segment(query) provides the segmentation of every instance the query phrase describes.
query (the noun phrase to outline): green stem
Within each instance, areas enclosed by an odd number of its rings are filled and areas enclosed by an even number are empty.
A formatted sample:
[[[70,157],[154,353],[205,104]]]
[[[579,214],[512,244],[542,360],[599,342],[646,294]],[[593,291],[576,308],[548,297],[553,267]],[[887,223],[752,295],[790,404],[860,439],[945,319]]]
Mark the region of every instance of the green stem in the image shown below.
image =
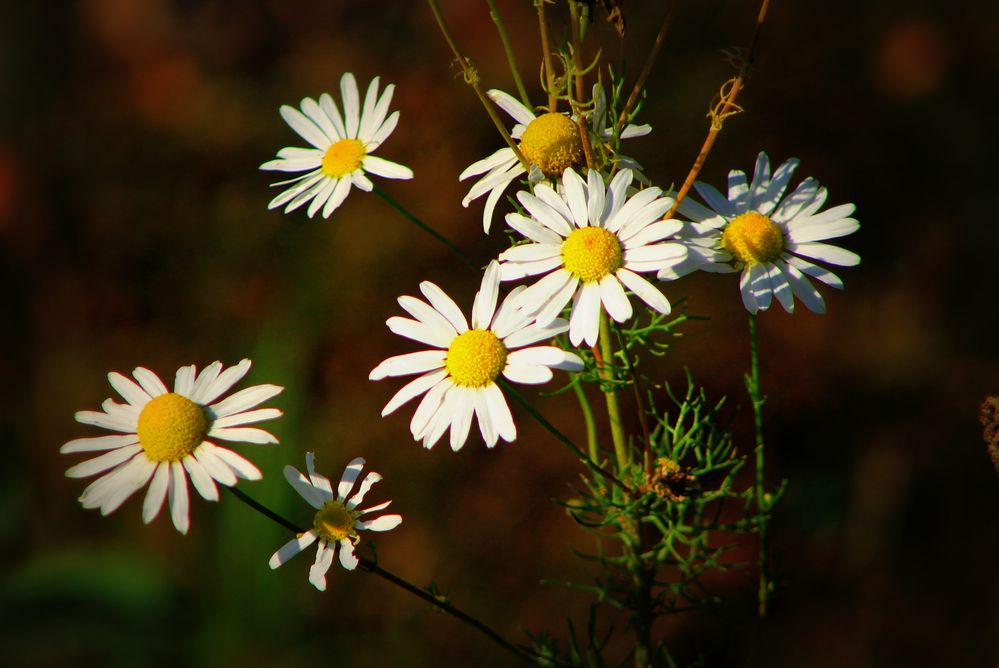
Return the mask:
[[[498,377],[497,382],[504,391],[519,404],[544,428],[568,448],[589,468],[618,486],[627,493],[630,489],[614,475],[602,467],[594,460],[590,458],[570,439],[555,427],[536,409],[527,401],[525,397],[504,379]]]
[[[431,227],[422,221],[384,191],[378,185],[374,185],[373,192],[395,209],[404,217],[423,231],[427,233],[445,245],[453,252],[471,269],[478,271],[479,267],[454,243]]]
[[[630,464],[630,454],[628,449],[626,437],[621,419],[620,408],[617,393],[610,383],[614,380],[612,368],[614,352],[610,329],[606,314],[601,312],[600,319],[600,342],[602,361],[600,371],[601,378],[605,381],[604,392],[606,400],[608,417],[618,466],[618,475],[625,473]]]
[[[440,10],[436,0],[427,0],[441,31],[452,51],[459,65],[462,69],[465,81],[472,87],[490,118],[505,141],[512,150],[525,170],[530,170],[530,163],[525,159],[516,142],[507,130],[496,110],[495,106],[483,91],[480,85],[478,72],[472,66],[470,60],[461,54]]]
[[[544,80],[545,89],[548,95],[548,111],[554,113],[557,108],[557,97],[555,93],[554,74],[553,65],[549,43],[549,38],[547,22],[545,16],[545,4],[546,0],[534,0],[534,4],[538,15],[541,44],[543,54]]]
[[[599,460],[599,445],[597,440],[596,427],[594,418],[591,406],[581,383],[577,382],[573,384],[573,389],[579,403],[586,430],[589,458],[593,461]]]
[[[476,629],[527,663],[538,665],[537,661],[523,650],[509,642],[488,626],[427,591],[382,568],[373,560],[358,556],[360,565],[363,570],[372,573],[414,595]],[[305,530],[247,495],[241,489],[225,486],[223,488],[245,504],[285,528],[297,534],[305,533]]]
[[[755,479],[755,497],[757,508],[757,522],[759,537],[759,548],[758,565],[759,575],[758,598],[758,613],[760,617],[765,617],[770,588],[767,566],[767,526],[769,521],[770,503],[764,484],[764,467],[765,461],[763,431],[763,416],[762,411],[765,399],[760,390],[759,351],[756,314],[749,314],[749,326],[751,353],[751,365],[750,374],[746,379],[746,385],[753,407],[756,442],[755,451],[756,474]]]
[[[490,10],[490,14],[493,21],[496,25],[508,62],[514,82],[523,103],[529,109],[533,108],[527,94],[526,89],[520,77],[515,57],[504,23],[494,0],[487,0]]]

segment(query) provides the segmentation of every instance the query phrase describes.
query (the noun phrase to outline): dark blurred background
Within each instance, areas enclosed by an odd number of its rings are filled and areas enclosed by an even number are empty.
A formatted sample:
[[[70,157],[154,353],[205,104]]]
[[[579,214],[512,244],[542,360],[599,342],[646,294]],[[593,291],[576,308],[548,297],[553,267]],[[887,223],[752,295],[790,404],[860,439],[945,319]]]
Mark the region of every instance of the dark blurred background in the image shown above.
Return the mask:
[[[394,83],[402,122],[378,154],[414,168],[416,181],[378,183],[484,264],[502,248],[501,234],[481,235],[481,200],[462,210],[458,172],[501,145],[471,91],[459,80],[426,5],[418,2],[86,0],[72,3],[5,3],[0,14],[0,269],[4,294],[0,492],[0,653],[10,665],[300,665],[317,661],[355,666],[508,665],[508,658],[480,636],[372,576],[332,568],[326,594],[306,582],[312,551],[272,573],[265,562],[289,535],[225,494],[218,505],[193,500],[191,533],[180,537],[164,515],[143,527],[138,495],[106,519],[76,503],[85,482],[63,478],[64,469],[83,458],[58,455],[60,443],[97,432],[72,421],[75,410],[95,408],[111,393],[104,374],[144,365],[169,378],[180,364],[255,360],[248,382],[285,384],[277,447],[237,446],[265,470],[265,480],[242,489],[304,523],[311,516],[279,475],[284,463],[302,467],[308,449],[331,476],[359,454],[385,475],[376,498],[393,500],[405,523],[377,540],[382,565],[421,585],[436,581],[462,606],[510,637],[546,629],[564,644],[566,614],[582,627],[587,597],[540,581],[550,577],[588,582],[597,573],[570,550],[592,546],[551,500],[570,496],[579,471],[570,455],[517,408],[519,440],[488,452],[475,437],[459,452],[421,449],[408,435],[409,407],[384,420],[378,412],[401,382],[368,383],[367,372],[384,357],[414,349],[382,324],[399,310],[393,299],[430,278],[468,306],[480,279],[374,196],[355,191],[329,221],[267,211],[274,175],[256,169],[282,146],[303,144],[278,116],[278,106],[336,89],[342,71]],[[731,604],[716,614],[686,615],[656,627],[681,663],[799,666],[994,665],[999,651],[998,484],[975,421],[983,396],[999,393],[996,272],[995,104],[986,104],[999,73],[999,5],[990,2],[946,3],[895,0],[875,3],[774,3],[742,102],[747,112],[729,120],[701,176],[720,186],[730,168],[750,169],[760,148],[778,162],[793,155],[830,190],[830,204],[854,201],[862,228],[842,244],[863,256],[860,267],[842,270],[846,292],[824,289],[829,314],[767,312],[760,318],[770,479],[791,479],[773,531],[779,587],[769,620],[756,623],[751,571],[714,583]],[[756,2],[680,2],[641,119],[654,125],[652,137],[627,146],[658,185],[681,181],[703,140],[708,102],[732,71],[720,50],[744,45],[755,17]],[[712,320],[692,323],[657,373],[681,383],[685,364],[712,395],[746,407],[741,378],[749,359],[744,317],[734,276],[704,275],[665,286],[670,297]],[[485,2],[450,0],[440,4],[487,86],[514,90]],[[606,60],[634,81],[666,9],[658,3],[625,2],[628,30],[623,40],[600,18],[593,34]],[[500,1],[526,81],[539,102],[537,24],[530,1]],[[581,438],[572,399],[538,399],[556,425]],[[735,421],[744,448],[751,418],[744,409]],[[565,11],[551,7],[553,32],[560,35]]]

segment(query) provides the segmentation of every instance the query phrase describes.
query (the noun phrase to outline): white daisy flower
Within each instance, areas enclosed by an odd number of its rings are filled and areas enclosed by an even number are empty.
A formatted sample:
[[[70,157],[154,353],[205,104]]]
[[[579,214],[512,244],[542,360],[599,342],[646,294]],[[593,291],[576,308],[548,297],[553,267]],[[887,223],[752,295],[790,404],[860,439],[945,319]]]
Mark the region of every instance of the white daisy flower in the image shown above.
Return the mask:
[[[430,304],[411,296],[401,296],[398,303],[415,318],[391,317],[386,324],[397,334],[434,347],[434,349],[392,357],[379,364],[368,376],[372,381],[394,376],[422,374],[396,393],[381,412],[384,417],[420,394],[425,394],[410,423],[412,435],[430,449],[450,427],[450,447],[457,452],[466,441],[474,414],[486,445],[493,448],[500,437],[509,443],[516,438],[516,428],[504,396],[495,381],[501,374],[509,381],[527,384],[542,384],[553,378],[552,370],[581,371],[584,363],[577,355],[553,346],[525,346],[554,337],[567,330],[568,322],[556,319],[541,327],[515,306],[520,289],[513,291],[497,308],[500,268],[494,260],[487,268],[473,303],[471,328],[457,305],[435,284],[425,281],[419,286]]]
[[[598,339],[601,306],[618,323],[631,318],[633,312],[625,287],[654,309],[668,315],[671,307],[665,295],[638,274],[676,265],[686,258],[686,248],[680,243],[663,242],[683,227],[679,220],[660,220],[674,201],[655,187],[646,188],[629,197],[626,193],[634,176],[630,170],[619,171],[606,188],[599,173],[589,169],[587,183],[573,169],[566,169],[562,181],[564,193],[560,194],[546,184],[537,185],[533,194],[521,192],[516,196],[531,217],[514,212],[506,216],[507,224],[533,242],[508,249],[500,255],[502,280],[507,281],[542,274],[548,274],[518,296],[518,305],[534,315],[538,324],[544,326],[558,316],[572,298],[573,304],[570,318],[569,337],[573,345],[595,345]]]
[[[270,202],[269,210],[285,205],[286,214],[311,201],[307,213],[310,218],[321,209],[325,219],[344,201],[353,185],[365,191],[372,191],[373,185],[366,173],[394,179],[411,179],[414,173],[407,167],[372,155],[394,130],[399,118],[398,110],[387,116],[395,85],[387,85],[379,98],[379,78],[375,76],[368,88],[362,108],[359,101],[359,92],[354,76],[348,72],[341,77],[341,93],[344,112],[342,116],[330,94],[321,95],[318,102],[308,97],[301,101],[301,111],[287,105],[280,107],[281,117],[314,148],[287,147],[280,150],[277,158],[260,165],[261,170],[307,173],[293,179],[273,184],[279,186],[293,184]]]
[[[741,271],[740,288],[744,305],[750,313],[768,309],[774,296],[787,312],[793,312],[795,296],[813,312],[825,313],[825,301],[806,276],[810,276],[834,288],[843,288],[842,280],[829,270],[812,262],[816,260],[839,266],[855,266],[861,261],[857,254],[839,247],[819,242],[851,234],[859,228],[859,222],[849,216],[856,210],[851,202],[819,212],[827,198],[827,192],[815,179],[807,178],[787,197],[782,197],[799,162],[794,158],[781,164],[772,175],[768,156],[761,151],[750,183],[743,171],[734,170],[729,173],[727,198],[709,184],[695,182],[694,186],[710,209],[687,197],[681,201],[679,212],[691,220],[680,235],[689,245],[692,263],[660,271],[659,278],[670,279],[694,269],[722,272]]]
[[[76,439],[63,445],[60,453],[108,451],[104,454],[67,469],[66,476],[76,478],[104,474],[86,488],[79,499],[85,508],[100,508],[102,515],[111,513],[143,486],[150,483],[143,506],[142,520],[149,524],[158,514],[165,499],[169,496],[172,521],[179,532],[186,533],[189,527],[187,476],[204,500],[218,501],[217,482],[230,487],[239,479],[258,480],[262,474],[252,463],[230,450],[216,445],[207,439],[266,444],[277,443],[277,439],[267,431],[245,425],[280,417],[281,411],[274,408],[250,409],[280,393],[284,388],[273,385],[253,386],[219,399],[250,371],[251,361],[246,359],[226,370],[218,360],[197,374],[195,365],[183,367],[176,372],[174,391],[170,392],[156,374],[140,366],[132,372],[136,382],[114,371],[108,374],[109,383],[128,402],[122,405],[108,398],[102,405],[103,411],[78,411],[76,421],[121,433],[114,435]]]
[[[547,179],[558,179],[567,168],[584,165],[584,153],[578,125],[568,114],[550,112],[537,115],[508,93],[494,89],[487,92],[489,98],[518,122],[511,131],[511,137],[519,141],[519,148],[524,157],[532,166],[529,180],[534,183]],[[488,192],[483,215],[483,229],[488,234],[494,209],[509,183],[526,172],[511,148],[507,146],[466,168],[459,176],[459,180],[483,174],[461,202],[464,207]],[[596,84],[593,89],[594,109],[588,116],[592,143],[598,158],[603,161],[604,148],[613,137],[613,127],[607,127],[606,99],[602,86]],[[642,136],[651,132],[651,125],[628,125],[623,128],[620,138],[625,139]],[[619,155],[614,158],[618,167],[634,169],[639,182],[644,180],[639,171],[640,165],[633,159]]]
[[[300,534],[276,551],[269,560],[270,568],[276,569],[318,540],[316,559],[310,571],[309,580],[319,591],[326,591],[326,574],[332,564],[338,544],[340,564],[347,570],[354,570],[359,562],[354,553],[354,547],[360,540],[357,532],[362,530],[387,531],[395,528],[403,521],[400,515],[385,515],[365,520],[360,519],[363,515],[383,510],[390,505],[391,500],[365,509],[358,509],[369,489],[383,477],[375,471],[368,472],[352,495],[351,492],[366,462],[359,457],[352,460],[345,469],[334,495],[330,479],[316,473],[314,467],[314,453],[308,452],[306,456],[308,478],[292,466],[284,467],[284,475],[293,488],[316,510],[312,529]]]

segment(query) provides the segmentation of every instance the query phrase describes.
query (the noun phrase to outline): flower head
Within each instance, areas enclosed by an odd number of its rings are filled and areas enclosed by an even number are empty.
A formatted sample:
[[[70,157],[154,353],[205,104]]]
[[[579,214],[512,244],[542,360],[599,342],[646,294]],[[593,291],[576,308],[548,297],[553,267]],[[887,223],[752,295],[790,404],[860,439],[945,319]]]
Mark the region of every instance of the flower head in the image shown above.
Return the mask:
[[[394,179],[410,179],[414,175],[409,168],[372,155],[394,130],[400,112],[387,113],[395,85],[387,85],[379,98],[379,77],[373,79],[367,90],[362,109],[356,80],[349,71],[341,77],[342,114],[329,94],[321,94],[318,103],[311,98],[303,98],[299,110],[287,105],[281,107],[280,112],[285,121],[313,148],[288,147],[279,150],[277,159],[263,163],[259,169],[289,172],[307,172],[301,176],[274,185],[292,185],[269,203],[270,210],[286,205],[285,212],[290,212],[309,202],[308,215],[311,219],[321,208],[323,217],[328,218],[344,201],[353,185],[365,191],[372,191],[373,185],[366,173]]]
[[[709,207],[703,206],[689,197],[681,201],[679,212],[691,220],[678,235],[689,246],[689,262],[659,271],[659,278],[670,279],[697,269],[718,272],[742,271],[740,285],[744,306],[752,313],[768,309],[774,296],[787,312],[793,312],[795,296],[815,313],[825,313],[825,301],[806,276],[810,276],[835,288],[843,288],[840,278],[811,259],[839,266],[854,266],[860,262],[859,256],[840,247],[818,242],[851,234],[859,228],[858,221],[850,217],[856,208],[851,202],[819,212],[826,200],[828,191],[812,178],[805,178],[789,196],[783,196],[798,162],[795,158],[782,163],[772,175],[768,156],[763,151],[758,156],[751,183],[743,171],[734,170],[729,173],[727,198],[709,184],[695,182],[694,186]]]
[[[670,313],[670,304],[658,289],[639,275],[681,263],[687,255],[684,245],[666,241],[683,227],[679,221],[660,219],[674,202],[657,188],[647,188],[630,197],[626,194],[633,177],[631,170],[621,170],[606,188],[599,173],[589,169],[587,182],[569,168],[563,175],[561,194],[546,184],[538,184],[533,193],[521,192],[516,196],[530,216],[514,213],[506,215],[507,224],[532,242],[510,248],[500,255],[502,280],[512,280],[542,274],[546,276],[519,294],[517,305],[533,315],[540,326],[551,323],[573,299],[569,331],[570,342],[577,346],[583,341],[592,346],[597,342],[601,307],[619,323],[629,319],[634,311],[624,289],[630,290],[651,307],[664,314]]]
[[[524,157],[532,166],[529,179],[533,184],[547,179],[558,179],[567,168],[580,169],[584,163],[584,155],[579,126],[574,118],[566,114],[550,112],[537,115],[507,93],[494,89],[486,93],[496,104],[517,121],[510,134],[518,142],[518,147]],[[473,186],[461,203],[466,207],[474,200],[488,192],[483,215],[483,230],[488,233],[494,209],[509,183],[519,176],[527,173],[510,147],[503,147],[488,157],[472,164],[459,175],[459,180],[484,174]],[[607,126],[607,112],[606,97],[600,83],[593,87],[593,110],[587,114],[591,143],[599,160],[613,159],[618,168],[631,168],[641,182],[640,165],[628,156],[612,155],[610,144],[614,137],[614,129]],[[623,128],[619,138],[625,139],[642,136],[652,131],[649,125],[638,126],[629,124]]]
[[[360,519],[365,515],[383,510],[392,503],[387,501],[365,509],[358,508],[372,485],[382,479],[381,475],[372,471],[367,473],[354,492],[356,480],[360,479],[365,460],[359,457],[352,460],[345,469],[335,493],[329,479],[315,472],[313,452],[306,453],[307,477],[290,465],[283,469],[287,480],[309,505],[316,509],[312,528],[300,534],[276,551],[268,561],[272,570],[282,565],[318,540],[316,559],[310,571],[309,580],[320,592],[326,590],[326,574],[332,563],[338,546],[340,563],[347,570],[354,570],[359,562],[354,553],[354,547],[359,540],[358,530],[387,531],[398,526],[402,521],[401,515],[383,515],[368,519]]]
[[[260,444],[277,443],[277,439],[267,431],[246,425],[279,417],[282,411],[274,408],[250,409],[281,392],[283,387],[271,385],[251,386],[221,400],[223,395],[245,376],[252,365],[249,359],[225,370],[218,360],[197,374],[194,365],[179,368],[171,393],[156,374],[140,366],[133,371],[134,381],[116,372],[108,374],[109,383],[128,402],[122,405],[108,398],[102,405],[102,411],[81,411],[76,414],[77,421],[120,433],[115,435],[75,439],[63,445],[60,453],[107,451],[102,455],[71,467],[65,474],[73,478],[104,474],[86,488],[79,499],[85,508],[100,508],[103,515],[111,513],[140,488],[149,483],[143,507],[143,521],[148,524],[157,516],[166,498],[170,499],[171,516],[178,531],[185,534],[189,528],[187,476],[202,497],[210,501],[218,500],[217,482],[227,486],[235,485],[238,478],[257,481],[262,475],[253,464],[231,450],[215,445],[208,438]]]
[[[531,384],[545,383],[553,377],[551,369],[578,371],[583,368],[582,360],[574,354],[553,346],[529,346],[534,343],[552,338],[568,328],[564,320],[554,320],[544,326],[538,326],[524,313],[515,308],[518,290],[514,291],[497,307],[500,267],[494,260],[486,270],[472,309],[471,328],[459,308],[439,287],[429,282],[421,282],[421,291],[430,303],[411,296],[401,296],[398,303],[416,319],[392,317],[386,323],[394,333],[434,347],[428,350],[392,357],[379,364],[368,376],[374,381],[391,376],[421,374],[397,392],[381,412],[384,417],[420,394],[425,394],[413,417],[410,428],[414,438],[430,449],[450,427],[450,446],[456,452],[466,441],[474,414],[486,445],[492,448],[500,437],[509,442],[516,438],[516,429],[508,406],[496,381],[500,375],[513,382]]]

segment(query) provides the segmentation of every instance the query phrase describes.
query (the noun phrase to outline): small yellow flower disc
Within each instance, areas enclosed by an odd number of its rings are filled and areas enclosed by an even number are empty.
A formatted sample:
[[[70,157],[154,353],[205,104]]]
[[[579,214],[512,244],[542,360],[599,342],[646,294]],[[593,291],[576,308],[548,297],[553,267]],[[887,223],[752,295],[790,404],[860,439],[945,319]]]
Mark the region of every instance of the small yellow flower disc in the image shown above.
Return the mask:
[[[203,441],[208,430],[209,422],[203,408],[189,399],[176,393],[167,393],[151,399],[144,407],[138,417],[137,432],[141,446],[150,460],[156,462],[178,462],[188,455]]]
[[[784,247],[784,238],[781,229],[768,217],[756,212],[750,212],[738,216],[729,223],[723,232],[722,241],[724,248],[736,259],[748,265],[772,261],[778,258]]]
[[[486,386],[493,382],[505,367],[508,351],[499,338],[489,330],[473,329],[458,335],[449,346],[445,362],[445,367],[451,378],[457,385],[477,388]]]
[[[585,283],[595,282],[614,272],[623,266],[623,250],[617,235],[603,228],[595,227],[585,227],[572,231],[562,244],[562,255],[564,268]]]
[[[314,523],[314,529],[325,542],[336,542],[355,535],[356,515],[341,502],[337,500],[330,500],[315,514]]]
[[[357,170],[366,154],[364,143],[357,139],[343,139],[332,144],[326,151],[322,160],[322,171],[324,175],[333,178],[340,178]]]
[[[550,178],[561,176],[565,169],[581,165],[584,158],[583,148],[577,124],[567,116],[557,113],[545,113],[529,123],[520,140],[519,148],[529,163],[538,165],[544,175]]]

